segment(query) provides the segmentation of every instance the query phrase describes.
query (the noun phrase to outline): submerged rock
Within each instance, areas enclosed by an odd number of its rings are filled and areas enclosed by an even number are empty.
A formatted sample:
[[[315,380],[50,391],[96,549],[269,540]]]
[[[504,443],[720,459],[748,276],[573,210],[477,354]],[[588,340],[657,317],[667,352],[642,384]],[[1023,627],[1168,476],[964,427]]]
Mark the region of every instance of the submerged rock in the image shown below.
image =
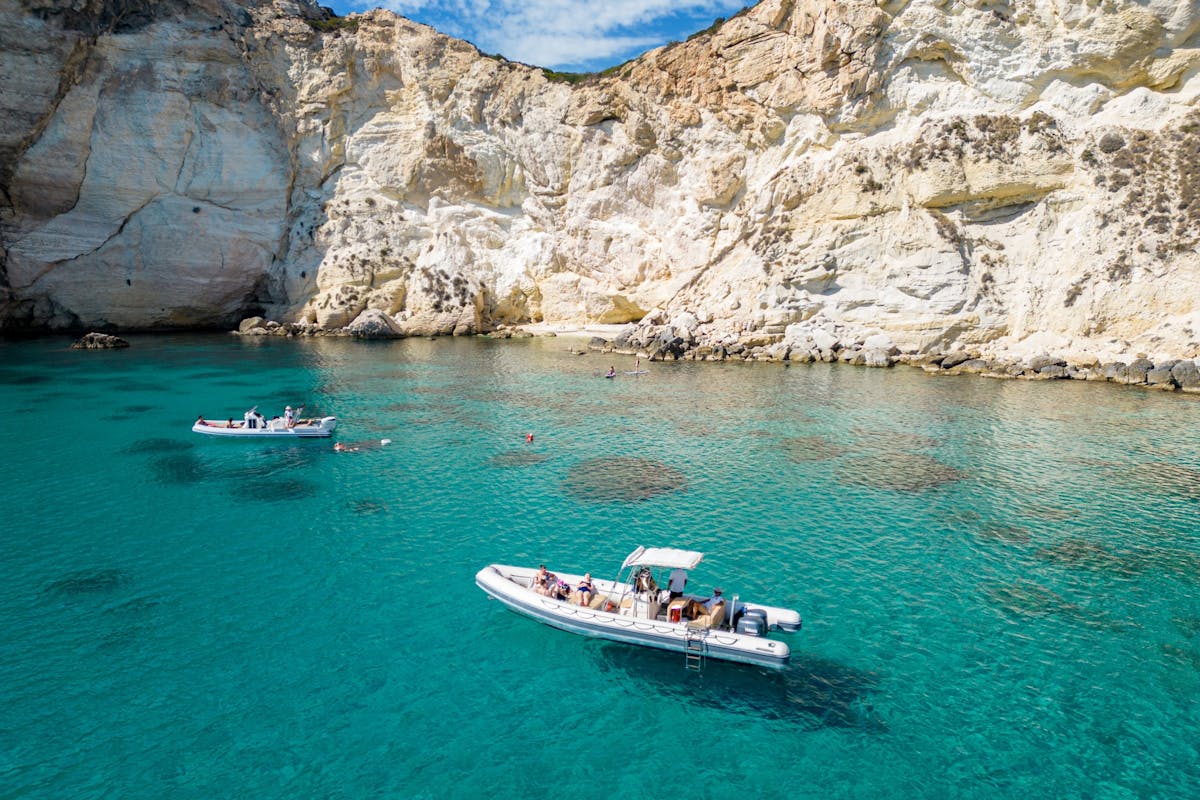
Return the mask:
[[[564,489],[579,499],[596,502],[625,501],[638,501],[686,488],[686,478],[680,471],[654,460],[622,456],[617,457],[589,459],[572,466],[563,482]]]
[[[919,453],[903,452],[886,452],[868,457],[858,457],[845,463],[836,472],[842,483],[907,492],[915,492],[933,489],[943,485],[961,480],[965,476],[961,471],[934,458]]]
[[[494,455],[489,461],[492,465],[500,467],[512,467],[527,466],[547,461],[549,456],[541,453],[524,450],[513,450]]]

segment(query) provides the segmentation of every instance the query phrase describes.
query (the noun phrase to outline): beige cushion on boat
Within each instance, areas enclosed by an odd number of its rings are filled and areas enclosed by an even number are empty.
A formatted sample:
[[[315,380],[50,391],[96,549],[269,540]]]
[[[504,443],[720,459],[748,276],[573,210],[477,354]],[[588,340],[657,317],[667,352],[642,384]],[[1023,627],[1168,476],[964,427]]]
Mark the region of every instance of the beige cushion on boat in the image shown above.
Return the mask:
[[[712,628],[719,627],[724,618],[726,605],[724,601],[715,605],[712,611],[705,615],[698,617],[690,623],[690,627]]]

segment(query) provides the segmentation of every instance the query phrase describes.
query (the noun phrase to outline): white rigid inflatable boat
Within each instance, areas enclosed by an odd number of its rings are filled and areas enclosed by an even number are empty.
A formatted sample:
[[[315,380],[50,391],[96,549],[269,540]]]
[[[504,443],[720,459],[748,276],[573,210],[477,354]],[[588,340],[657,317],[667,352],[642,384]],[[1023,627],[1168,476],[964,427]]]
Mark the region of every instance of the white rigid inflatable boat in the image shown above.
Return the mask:
[[[534,587],[540,568],[491,564],[476,573],[476,584],[486,593],[515,612],[572,633],[684,653],[689,667],[706,657],[773,668],[786,668],[790,657],[789,644],[766,636],[769,631],[798,632],[802,621],[797,611],[732,599],[716,603],[709,612],[689,620],[685,609],[698,609],[703,598],[687,594],[670,601],[668,589],[659,589],[653,573],[657,569],[661,580],[667,571],[692,569],[704,558],[702,553],[677,549],[639,547],[626,558],[615,581],[594,579],[595,594],[582,606],[576,590],[582,575],[557,573],[555,577],[573,589],[565,600],[542,593]]]
[[[252,426],[246,421],[198,419],[192,426],[193,432],[213,436],[250,438],[271,437],[313,438],[320,437],[330,437],[335,429],[337,421],[333,415],[324,417],[298,420],[289,428],[284,418],[263,420],[262,424]]]

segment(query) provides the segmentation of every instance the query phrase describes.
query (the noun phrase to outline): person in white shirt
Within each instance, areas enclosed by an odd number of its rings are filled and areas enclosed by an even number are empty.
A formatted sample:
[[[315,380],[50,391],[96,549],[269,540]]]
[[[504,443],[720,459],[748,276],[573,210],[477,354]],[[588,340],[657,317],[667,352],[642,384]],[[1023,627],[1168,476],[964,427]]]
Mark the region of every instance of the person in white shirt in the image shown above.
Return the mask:
[[[681,568],[674,568],[670,574],[668,582],[668,587],[669,593],[668,602],[682,596],[686,586],[687,580],[687,571]]]

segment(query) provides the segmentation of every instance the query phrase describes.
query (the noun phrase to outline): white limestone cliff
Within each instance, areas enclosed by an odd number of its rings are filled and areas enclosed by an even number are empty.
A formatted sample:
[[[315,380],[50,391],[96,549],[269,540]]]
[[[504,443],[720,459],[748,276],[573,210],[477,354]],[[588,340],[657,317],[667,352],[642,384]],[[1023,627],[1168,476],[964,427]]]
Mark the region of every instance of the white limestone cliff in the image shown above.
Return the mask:
[[[158,328],[229,325],[252,313],[340,329],[371,308],[415,329],[464,333],[519,322],[607,323],[685,320],[691,342],[889,341],[910,352],[1061,353],[1193,357],[1200,346],[1200,76],[1200,6],[1189,0],[966,0],[767,0],[712,30],[575,84],[552,79],[541,70],[481,55],[471,46],[381,10],[337,21],[309,4],[279,0],[245,8],[222,0],[69,3],[65,0],[0,0],[0,62],[12,88],[0,94],[0,319],[6,327]]]

